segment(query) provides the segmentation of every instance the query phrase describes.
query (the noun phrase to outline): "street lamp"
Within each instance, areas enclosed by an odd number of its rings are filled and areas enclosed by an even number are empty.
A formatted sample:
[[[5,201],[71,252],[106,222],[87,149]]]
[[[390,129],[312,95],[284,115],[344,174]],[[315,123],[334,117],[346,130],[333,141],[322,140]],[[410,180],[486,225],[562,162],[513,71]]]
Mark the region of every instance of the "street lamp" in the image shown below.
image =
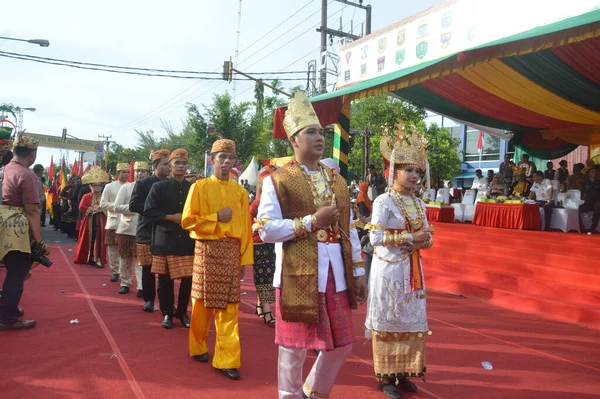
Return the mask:
[[[0,40],[1,39],[26,42],[32,44],[36,44],[42,47],[49,47],[50,43],[48,40],[44,39],[29,39],[31,40],[6,37],[4,37],[0,36]]]

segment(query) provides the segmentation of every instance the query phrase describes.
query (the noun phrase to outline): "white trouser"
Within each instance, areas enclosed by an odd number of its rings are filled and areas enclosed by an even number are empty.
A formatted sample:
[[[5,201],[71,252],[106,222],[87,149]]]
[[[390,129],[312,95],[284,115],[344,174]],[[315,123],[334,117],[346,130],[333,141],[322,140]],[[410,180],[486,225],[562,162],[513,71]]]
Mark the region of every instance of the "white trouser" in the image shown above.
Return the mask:
[[[143,290],[142,279],[142,267],[137,265],[137,257],[133,257],[133,262],[135,270],[136,280],[137,286],[137,290]]]
[[[338,372],[351,352],[353,345],[351,344],[336,349],[332,351],[321,351],[318,356],[304,384],[303,385],[302,370],[306,355],[307,349],[289,348],[279,345],[278,381],[278,394],[279,399],[303,399],[302,392],[309,398],[319,398],[329,394],[335,382]]]
[[[135,271],[137,283],[137,289],[140,290],[142,289],[141,276],[141,268],[137,266],[137,257],[119,257],[119,271],[121,286],[130,287],[133,283],[133,273],[132,271],[135,267]]]
[[[111,275],[114,274],[119,274],[119,268],[120,258],[117,244],[113,245],[106,245],[107,249],[108,261],[110,268]]]

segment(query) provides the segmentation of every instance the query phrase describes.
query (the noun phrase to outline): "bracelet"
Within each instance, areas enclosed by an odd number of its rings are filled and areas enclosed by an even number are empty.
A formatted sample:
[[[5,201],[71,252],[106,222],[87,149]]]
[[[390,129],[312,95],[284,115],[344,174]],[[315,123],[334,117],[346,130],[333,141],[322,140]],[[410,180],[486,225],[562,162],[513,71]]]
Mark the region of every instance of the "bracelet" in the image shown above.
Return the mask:
[[[355,269],[364,268],[364,261],[362,260],[358,261],[354,261],[353,264],[353,268]]]
[[[318,229],[317,219],[314,213],[312,216],[311,214],[311,230],[313,231],[317,229]]]
[[[296,237],[296,238],[300,238],[306,234],[308,233],[302,219],[300,218],[297,218],[293,219],[293,226]]]

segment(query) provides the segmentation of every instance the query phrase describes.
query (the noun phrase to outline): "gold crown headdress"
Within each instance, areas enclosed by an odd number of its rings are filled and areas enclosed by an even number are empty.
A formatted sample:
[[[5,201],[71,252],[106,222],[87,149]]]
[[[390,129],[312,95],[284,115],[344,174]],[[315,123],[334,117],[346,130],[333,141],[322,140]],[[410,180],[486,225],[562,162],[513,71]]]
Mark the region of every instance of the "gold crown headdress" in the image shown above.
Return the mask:
[[[117,163],[116,167],[116,171],[129,171],[129,169],[130,165],[127,163]]]
[[[137,161],[135,162],[134,163],[134,170],[149,170],[149,166],[148,162],[142,161]]]
[[[83,175],[82,180],[82,184],[106,183],[108,183],[110,179],[108,174],[99,167],[101,166],[94,165]]]
[[[300,91],[297,91],[292,98],[286,111],[283,122],[283,126],[289,140],[289,138],[302,129],[312,125],[321,125],[319,120],[310,101],[304,92]]]
[[[380,144],[380,151],[386,163],[390,168],[390,177],[389,175],[390,186],[393,181],[394,169],[396,165],[410,165],[418,167],[424,172],[428,167],[427,156],[427,141],[423,134],[419,132],[414,128],[405,124],[401,119],[396,124],[393,132],[385,125],[384,132]]]

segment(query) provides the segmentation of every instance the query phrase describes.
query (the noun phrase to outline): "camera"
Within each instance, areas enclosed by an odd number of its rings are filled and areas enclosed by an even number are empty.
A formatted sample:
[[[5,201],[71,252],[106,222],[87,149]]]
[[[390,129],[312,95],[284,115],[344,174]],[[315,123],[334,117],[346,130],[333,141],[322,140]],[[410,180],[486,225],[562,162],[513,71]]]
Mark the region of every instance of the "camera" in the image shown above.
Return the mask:
[[[44,244],[40,243],[32,243],[31,248],[31,255],[32,259],[34,262],[38,262],[42,265],[46,267],[49,267],[53,265],[53,262],[48,258],[44,255]]]

